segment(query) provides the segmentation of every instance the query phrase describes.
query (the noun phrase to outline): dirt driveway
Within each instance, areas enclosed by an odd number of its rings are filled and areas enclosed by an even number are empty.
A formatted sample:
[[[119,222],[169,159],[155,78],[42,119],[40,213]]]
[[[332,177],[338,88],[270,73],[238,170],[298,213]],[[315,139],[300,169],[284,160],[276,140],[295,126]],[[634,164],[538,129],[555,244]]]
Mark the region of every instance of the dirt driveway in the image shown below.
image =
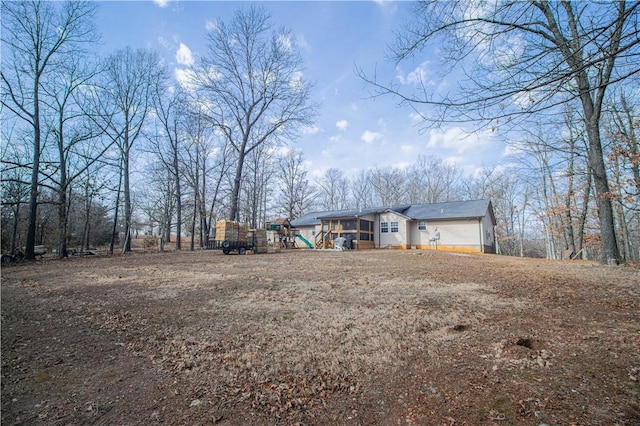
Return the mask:
[[[639,269],[494,256],[412,251],[373,251],[345,252],[300,250],[262,255],[240,256],[208,251],[82,258],[8,266],[2,268],[2,424],[48,425],[93,424],[274,424],[569,425],[639,425],[640,419],[640,274]]]

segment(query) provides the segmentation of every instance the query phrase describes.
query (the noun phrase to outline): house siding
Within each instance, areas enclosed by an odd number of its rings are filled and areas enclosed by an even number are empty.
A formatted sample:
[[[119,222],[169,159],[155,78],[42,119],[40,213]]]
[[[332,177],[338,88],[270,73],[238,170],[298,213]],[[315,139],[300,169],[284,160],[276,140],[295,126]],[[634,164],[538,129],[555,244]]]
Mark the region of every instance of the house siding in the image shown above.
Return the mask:
[[[488,253],[495,253],[495,241],[494,228],[493,224],[492,219],[488,213],[482,220],[483,252]]]
[[[435,249],[468,252],[483,252],[483,246],[480,235],[481,229],[479,219],[463,219],[461,220],[437,220],[427,221],[427,227],[426,231],[418,230],[418,220],[412,226],[412,245],[419,249]],[[431,241],[437,231],[440,235],[439,241]]]
[[[397,248],[406,249],[409,245],[409,230],[407,218],[394,212],[384,212],[379,215],[375,222],[375,242],[375,248]],[[380,232],[381,230],[381,222],[387,222],[389,225],[389,232],[385,233]],[[391,232],[391,222],[398,222],[398,232]]]

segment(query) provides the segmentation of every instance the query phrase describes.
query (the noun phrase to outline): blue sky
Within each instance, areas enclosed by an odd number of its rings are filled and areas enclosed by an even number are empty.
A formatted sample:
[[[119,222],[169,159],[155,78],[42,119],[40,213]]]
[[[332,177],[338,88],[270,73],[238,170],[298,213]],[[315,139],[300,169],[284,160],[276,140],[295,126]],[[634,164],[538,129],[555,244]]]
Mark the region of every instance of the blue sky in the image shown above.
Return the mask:
[[[472,175],[480,168],[497,164],[502,160],[506,148],[496,133],[470,134],[455,125],[444,125],[440,128],[421,130],[414,111],[409,107],[397,108],[397,100],[391,97],[371,98],[370,91],[354,71],[356,65],[372,75],[374,70],[382,81],[394,81],[410,89],[420,76],[441,87],[452,86],[457,82],[437,77],[437,46],[415,58],[414,63],[403,63],[398,66],[384,59],[387,48],[404,21],[410,18],[409,2],[339,1],[302,1],[294,2],[266,1],[257,3],[267,10],[274,25],[289,28],[305,62],[305,77],[314,84],[313,101],[321,105],[315,125],[306,129],[290,148],[301,149],[308,163],[307,167],[313,177],[317,177],[330,167],[340,168],[347,175],[354,175],[360,170],[375,167],[405,167],[413,163],[418,155],[435,155],[460,166],[467,175]],[[229,21],[236,10],[250,4],[246,2],[178,1],[151,1],[101,1],[97,19],[104,43],[103,49],[106,54],[126,46],[151,48],[158,51],[177,77],[201,56],[206,54],[206,35],[217,20]]]

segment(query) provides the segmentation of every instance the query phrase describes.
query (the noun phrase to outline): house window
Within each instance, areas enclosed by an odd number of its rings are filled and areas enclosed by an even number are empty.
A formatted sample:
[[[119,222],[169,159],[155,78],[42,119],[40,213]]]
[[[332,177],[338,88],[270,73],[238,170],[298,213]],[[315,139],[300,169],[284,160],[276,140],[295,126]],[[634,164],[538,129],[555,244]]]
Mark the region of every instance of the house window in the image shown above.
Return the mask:
[[[425,221],[421,221],[419,222],[418,223],[418,229],[423,231],[427,229],[427,225]]]
[[[380,223],[381,233],[388,233],[389,231],[389,229],[388,222],[382,222]]]
[[[398,222],[393,222],[392,220],[391,225],[391,231],[392,233],[396,233],[399,232],[399,227]]]

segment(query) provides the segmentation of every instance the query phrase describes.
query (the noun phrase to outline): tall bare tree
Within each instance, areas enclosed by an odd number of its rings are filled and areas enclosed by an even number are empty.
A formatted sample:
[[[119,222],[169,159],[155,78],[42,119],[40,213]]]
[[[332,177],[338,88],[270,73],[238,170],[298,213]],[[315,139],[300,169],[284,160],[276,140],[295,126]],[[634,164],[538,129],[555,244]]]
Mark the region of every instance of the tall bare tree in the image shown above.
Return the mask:
[[[382,84],[359,70],[360,75],[375,86],[377,94],[393,94],[406,104],[419,108],[431,107],[431,111],[420,114],[429,122],[452,121],[481,123],[489,126],[519,116],[541,115],[546,112],[557,113],[555,107],[572,99],[579,100],[589,144],[588,159],[596,190],[600,227],[602,262],[615,265],[621,261],[616,239],[612,205],[601,139],[601,117],[606,90],[640,71],[640,28],[637,23],[640,5],[639,1],[586,2],[529,0],[525,1],[502,0],[495,2],[455,2],[423,1],[416,4],[412,20],[400,34],[391,54],[396,61],[407,60],[435,43],[440,43],[443,62],[453,71],[459,66],[459,91],[438,92],[438,86],[422,80],[417,90],[407,93],[396,84]]]
[[[221,175],[213,168],[213,163],[219,156],[224,163],[224,156],[218,154],[222,151],[215,145],[216,139],[213,130],[203,114],[199,113],[200,105],[196,102],[189,102],[182,125],[184,129],[185,147],[182,160],[186,182],[191,189],[193,197],[193,212],[191,224],[191,237],[190,250],[195,249],[196,224],[199,237],[200,248],[204,246],[209,234],[210,224],[207,213],[207,198],[210,184],[209,175],[214,183],[221,181]],[[217,188],[214,186],[214,198]]]
[[[222,133],[236,152],[237,159],[229,212],[229,219],[238,219],[238,202],[242,182],[245,159],[249,153],[265,143],[294,138],[299,126],[310,123],[314,115],[314,107],[309,101],[310,86],[303,78],[302,59],[289,32],[284,30],[273,31],[268,14],[261,8],[251,7],[237,12],[229,24],[220,21],[217,27],[208,37],[208,52],[202,59],[194,82],[201,96],[209,102],[208,117]]]
[[[318,189],[318,198],[322,208],[326,210],[337,210],[346,209],[350,207],[349,192],[350,186],[348,180],[340,169],[334,168],[329,168],[317,182]]]
[[[124,201],[124,236],[123,253],[131,250],[132,209],[130,176],[131,168],[130,162],[134,145],[141,134],[143,127],[151,110],[152,93],[163,73],[157,52],[145,49],[133,49],[128,47],[114,53],[107,58],[105,66],[104,80],[100,88],[92,92],[94,96],[93,101],[95,111],[92,116],[95,122],[115,144],[119,150],[122,181],[122,189]]]
[[[624,93],[620,93],[611,105],[607,129],[608,137],[610,141],[610,148],[609,159],[613,177],[612,192],[615,202],[615,207],[623,253],[626,260],[637,260],[640,256],[640,141],[640,105],[636,102],[630,102],[628,98]]]
[[[279,189],[276,199],[278,213],[284,214],[290,220],[294,219],[300,216],[309,209],[313,202],[315,197],[315,189],[307,178],[308,172],[304,165],[304,156],[301,151],[290,150],[285,156],[279,158],[277,178]]]
[[[43,152],[46,167],[44,173],[46,181],[42,184],[50,185],[55,194],[58,213],[58,226],[57,257],[62,258],[67,256],[69,206],[73,183],[87,171],[92,165],[100,160],[102,156],[110,147],[110,143],[103,143],[96,128],[90,125],[89,121],[83,110],[84,96],[81,92],[99,71],[91,65],[86,57],[78,56],[70,59],[64,68],[60,68],[50,75],[49,82],[42,90],[47,96],[46,103],[50,112],[47,121],[47,137],[53,140],[51,153]],[[50,162],[46,162],[46,154],[50,154]]]
[[[419,155],[415,163],[408,172],[408,187],[409,201],[415,203],[432,203],[450,201],[454,201],[459,192],[457,187],[458,183],[462,176],[462,171],[454,165],[445,163],[439,156],[431,156]]]
[[[359,209],[373,207],[374,202],[373,199],[373,190],[370,179],[370,174],[368,170],[363,170],[351,179],[351,192],[355,207]]]
[[[382,206],[389,207],[407,202],[406,191],[406,176],[402,169],[394,168],[380,168],[376,167],[369,172],[369,177],[375,198],[378,206]]]
[[[71,1],[62,3],[34,1],[2,2],[1,7],[3,25],[2,38],[3,55],[1,77],[3,82],[2,89],[2,104],[30,129],[32,134],[31,146],[32,150],[31,178],[29,202],[29,224],[27,234],[25,255],[27,259],[35,258],[34,248],[36,239],[36,231],[41,153],[44,129],[43,116],[46,112],[43,103],[43,86],[48,83],[47,76],[51,71],[58,70],[70,59],[96,40],[96,32],[93,23],[96,5],[91,2],[79,2]]]
[[[275,154],[268,144],[263,144],[248,155],[245,160],[246,168],[245,178],[242,187],[242,203],[243,221],[249,224],[250,228],[255,228],[262,227],[266,221],[266,210],[273,192],[273,183],[277,169],[276,164]]]
[[[166,72],[162,72],[157,79],[151,82],[153,86],[151,90],[151,105],[153,109],[155,119],[148,136],[151,152],[165,168],[174,181],[176,224],[176,241],[175,246],[176,250],[181,250],[182,228],[182,188],[181,151],[183,147],[183,125],[186,102],[185,93],[178,87],[170,86],[166,77]]]

